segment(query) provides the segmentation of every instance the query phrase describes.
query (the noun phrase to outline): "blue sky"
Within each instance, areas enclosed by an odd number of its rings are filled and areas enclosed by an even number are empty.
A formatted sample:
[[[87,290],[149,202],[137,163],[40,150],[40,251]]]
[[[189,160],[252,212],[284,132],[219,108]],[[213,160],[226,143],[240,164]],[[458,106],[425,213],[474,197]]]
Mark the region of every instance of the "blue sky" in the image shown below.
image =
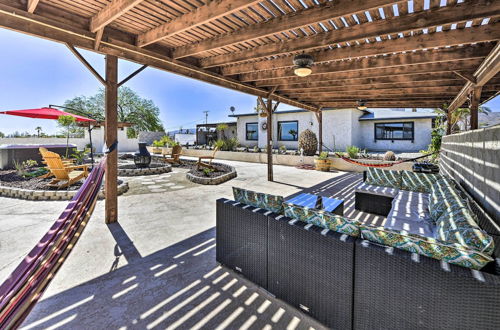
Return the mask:
[[[94,95],[101,85],[70,52],[65,45],[3,29],[0,29],[0,39],[2,43],[2,52],[0,52],[0,110],[37,108],[54,104],[62,104],[67,99],[80,95]],[[151,68],[148,68],[126,84],[143,97],[152,99],[160,109],[162,122],[167,130],[174,130],[180,127],[190,128],[204,121],[204,109],[209,111],[209,122],[228,121],[229,107],[234,106],[237,113],[253,112],[256,97]],[[35,133],[34,128],[40,125],[46,133],[57,133],[57,126],[54,120],[40,120],[0,115],[0,131],[7,134],[15,131]],[[104,76],[104,56],[89,51],[81,51],[89,62]],[[125,77],[139,67],[137,64],[119,60],[119,77]],[[500,97],[486,104],[495,111],[500,111]],[[291,109],[289,105],[281,105],[279,110]]]

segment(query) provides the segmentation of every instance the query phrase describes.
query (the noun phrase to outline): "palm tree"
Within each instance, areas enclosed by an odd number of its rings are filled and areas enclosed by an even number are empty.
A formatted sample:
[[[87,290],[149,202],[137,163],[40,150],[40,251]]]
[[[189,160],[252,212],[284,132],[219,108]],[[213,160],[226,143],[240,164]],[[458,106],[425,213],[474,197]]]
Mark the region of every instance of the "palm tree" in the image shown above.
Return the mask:
[[[463,130],[468,130],[470,125],[470,117],[471,111],[469,107],[462,108],[458,108],[452,113],[451,120],[450,124],[452,133],[459,132],[463,127]],[[447,118],[447,106],[444,105],[442,109],[435,109],[434,112],[439,114]],[[486,114],[493,112],[489,107],[481,106],[478,108],[478,112]]]
[[[39,139],[41,134],[42,128],[39,126],[38,126],[34,129],[37,131],[37,136]]]
[[[292,129],[287,132],[291,135],[292,135],[294,141],[296,139],[297,131]]]

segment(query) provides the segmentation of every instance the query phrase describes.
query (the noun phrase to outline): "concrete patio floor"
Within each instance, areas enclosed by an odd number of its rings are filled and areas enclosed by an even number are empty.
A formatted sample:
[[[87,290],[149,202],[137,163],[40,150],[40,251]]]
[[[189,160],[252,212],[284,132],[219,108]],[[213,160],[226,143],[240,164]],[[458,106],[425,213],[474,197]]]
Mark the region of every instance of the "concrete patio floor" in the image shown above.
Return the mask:
[[[232,198],[232,186],[287,196],[303,191],[345,199],[345,215],[365,221],[380,223],[385,219],[359,213],[353,209],[353,187],[360,181],[361,175],[341,172],[320,172],[275,165],[275,182],[268,182],[266,164],[223,161],[236,167],[238,174],[237,178],[217,186],[195,185],[185,179],[184,170],[176,169],[167,175],[149,177],[144,180],[165,186],[148,190],[134,178],[129,192],[119,198],[119,223],[108,225],[104,223],[104,202],[100,201],[89,224],[74,250],[24,324],[25,329],[59,328],[68,329],[151,329],[155,328],[182,329],[322,329],[321,325],[299,311],[276,299],[240,276],[218,265],[215,260],[215,200],[222,197]],[[4,280],[45,232],[64,208],[67,202],[39,202],[0,198],[0,280]]]

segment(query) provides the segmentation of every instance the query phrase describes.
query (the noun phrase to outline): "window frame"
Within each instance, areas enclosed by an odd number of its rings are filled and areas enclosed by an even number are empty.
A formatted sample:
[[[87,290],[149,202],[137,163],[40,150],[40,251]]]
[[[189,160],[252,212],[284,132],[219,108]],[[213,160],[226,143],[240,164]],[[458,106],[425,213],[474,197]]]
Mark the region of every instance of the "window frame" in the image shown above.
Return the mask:
[[[258,141],[259,129],[259,123],[257,122],[247,122],[245,128],[245,140],[248,141]],[[249,139],[248,136],[248,125],[256,125],[256,132],[255,130],[256,138],[254,139]]]
[[[404,121],[399,122],[382,122],[374,123],[374,137],[375,141],[412,141],[413,143],[415,136],[415,122],[413,121]],[[412,137],[410,138],[377,138],[377,125],[385,125],[387,124],[411,124],[411,131]]]
[[[278,121],[277,124],[277,133],[278,141],[289,142],[296,142],[298,141],[299,129],[299,125],[298,120],[287,120],[285,121]],[[295,123],[297,127],[297,134],[295,139],[282,139],[281,133],[282,133],[280,129],[280,125],[284,123]]]

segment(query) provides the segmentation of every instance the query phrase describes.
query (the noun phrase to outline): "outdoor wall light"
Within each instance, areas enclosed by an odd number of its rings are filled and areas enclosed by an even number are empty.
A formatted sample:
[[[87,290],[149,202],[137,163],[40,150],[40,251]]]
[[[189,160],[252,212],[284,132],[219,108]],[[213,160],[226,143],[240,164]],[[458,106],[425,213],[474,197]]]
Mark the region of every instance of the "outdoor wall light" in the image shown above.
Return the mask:
[[[358,104],[357,109],[360,110],[365,110],[367,109],[366,102],[365,100],[358,100],[357,102]]]
[[[294,71],[295,75],[296,75],[300,77],[305,77],[311,74],[313,72],[312,71],[311,67],[314,62],[314,60],[312,56],[307,54],[302,54],[296,55],[293,60],[294,66],[295,64]]]

